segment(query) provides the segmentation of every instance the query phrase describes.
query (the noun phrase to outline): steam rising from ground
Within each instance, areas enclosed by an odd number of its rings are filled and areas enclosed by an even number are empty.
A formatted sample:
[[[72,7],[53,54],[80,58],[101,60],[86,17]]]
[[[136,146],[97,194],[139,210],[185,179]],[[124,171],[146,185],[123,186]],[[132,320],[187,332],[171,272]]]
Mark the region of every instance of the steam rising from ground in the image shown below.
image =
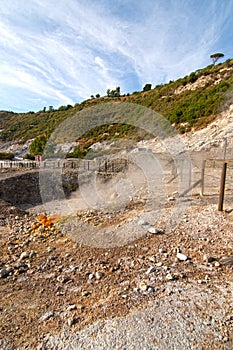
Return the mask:
[[[179,193],[187,189],[190,183],[189,175],[191,166],[189,154],[185,152],[185,147],[177,133],[171,125],[165,118],[149,109],[141,106],[127,103],[107,103],[89,109],[85,109],[65,120],[52,134],[44,153],[45,157],[51,152],[51,144],[55,150],[57,144],[76,141],[87,132],[100,126],[120,123],[133,126],[144,131],[161,143],[169,157],[169,162],[161,164],[161,159],[155,154],[146,149],[142,151],[127,147],[127,142],[117,142],[118,146],[117,158],[126,160],[125,167],[115,168],[113,163],[116,159],[116,151],[112,155],[104,154],[99,158],[103,166],[96,166],[98,158],[93,160],[94,168],[85,169],[81,163],[78,170],[78,190],[67,199],[62,184],[62,169],[54,169],[47,173],[43,171],[40,172],[40,186],[42,199],[48,211],[53,211],[65,215],[70,215],[63,226],[64,231],[74,235],[76,240],[99,247],[118,246],[139,237],[146,232],[143,228],[135,228],[135,224],[124,223],[120,230],[119,226],[116,233],[116,225],[110,225],[107,231],[99,227],[94,227],[77,219],[75,215],[80,210],[88,209],[101,211],[106,210],[122,213],[130,206],[133,212],[133,205],[141,203],[140,213],[136,214],[137,220],[144,217],[148,212],[152,214],[151,224],[155,224],[153,220],[161,215],[167,193],[167,185],[166,181],[167,167],[170,169],[172,163],[175,168],[174,177],[177,181],[177,189]],[[185,210],[183,203],[176,201],[171,219],[179,220],[180,212]],[[114,170],[105,168],[108,161],[112,162]],[[58,157],[55,153],[52,157]]]

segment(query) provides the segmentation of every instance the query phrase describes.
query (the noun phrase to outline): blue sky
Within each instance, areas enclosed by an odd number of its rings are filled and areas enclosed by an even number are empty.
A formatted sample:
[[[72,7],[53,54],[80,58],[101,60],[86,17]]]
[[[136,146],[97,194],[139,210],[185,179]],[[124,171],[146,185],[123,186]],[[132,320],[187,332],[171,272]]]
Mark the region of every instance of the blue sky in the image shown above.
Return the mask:
[[[145,83],[152,83],[153,86],[174,80],[211,63],[210,54],[217,52],[224,52],[224,59],[233,58],[233,0],[113,0],[0,0],[0,110],[27,111],[32,110],[37,111],[51,105],[56,108],[62,105],[78,103],[96,94],[105,95],[108,88],[122,87],[120,92],[124,93],[142,90]]]

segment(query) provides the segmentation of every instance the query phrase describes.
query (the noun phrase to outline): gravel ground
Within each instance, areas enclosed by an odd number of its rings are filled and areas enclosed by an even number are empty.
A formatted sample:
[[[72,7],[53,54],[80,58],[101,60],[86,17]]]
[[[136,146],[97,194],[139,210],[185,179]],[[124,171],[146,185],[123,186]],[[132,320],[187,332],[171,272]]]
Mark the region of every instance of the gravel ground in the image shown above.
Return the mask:
[[[0,315],[1,329],[0,349],[6,350],[87,349],[204,349],[233,349],[233,289],[232,264],[224,265],[224,256],[232,256],[233,249],[232,232],[233,211],[229,210],[220,214],[216,210],[216,203],[210,204],[209,198],[194,196],[185,212],[181,214],[175,230],[168,230],[168,222],[175,207],[175,200],[167,202],[160,216],[156,217],[154,212],[144,211],[138,203],[133,203],[120,212],[107,210],[87,210],[77,213],[76,219],[81,222],[99,228],[110,229],[134,227],[135,231],[145,229],[144,234],[134,239],[129,235],[122,246],[109,247],[103,248],[85,245],[80,241],[78,233],[74,236],[67,235],[59,229],[65,221],[47,227],[41,223],[36,215],[23,212],[16,208],[1,202],[1,216],[0,243],[2,247],[0,288],[1,294]],[[42,216],[41,220],[50,220]]]
[[[139,310],[132,311],[125,317],[98,322],[77,333],[63,332],[59,337],[49,337],[45,344],[45,349],[57,349],[61,350],[82,349],[121,349],[170,350],[181,349],[185,350],[192,349],[232,349],[232,345],[228,341],[229,339],[227,334],[219,332],[219,323],[230,322],[232,317],[231,315],[227,315],[225,305],[229,303],[229,298],[232,298],[232,292],[229,296],[227,291],[232,290],[233,284],[223,287],[225,295],[212,288],[208,290],[204,287],[193,284],[188,284],[177,283],[174,285],[171,283],[165,287],[171,289],[170,295],[161,300],[158,296],[158,301],[149,302]],[[43,349],[42,343],[37,349]]]

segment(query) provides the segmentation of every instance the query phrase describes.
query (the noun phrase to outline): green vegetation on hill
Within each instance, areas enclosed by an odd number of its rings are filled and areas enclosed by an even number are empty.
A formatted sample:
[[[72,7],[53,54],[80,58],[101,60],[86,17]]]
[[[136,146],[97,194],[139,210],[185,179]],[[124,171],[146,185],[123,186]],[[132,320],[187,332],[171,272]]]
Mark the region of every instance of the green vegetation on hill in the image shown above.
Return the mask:
[[[227,60],[226,62],[216,65],[211,65],[203,69],[198,70],[185,77],[151,89],[151,84],[146,84],[147,88],[144,87],[143,91],[124,96],[114,95],[89,99],[72,107],[71,105],[58,107],[58,110],[51,109],[47,111],[43,110],[38,112],[18,113],[0,111],[0,141],[5,141],[16,140],[22,143],[30,139],[43,136],[46,140],[62,121],[80,111],[103,103],[113,102],[125,102],[138,104],[149,108],[159,113],[169,120],[181,133],[191,130],[193,128],[200,128],[205,127],[208,123],[214,119],[216,115],[227,107],[227,96],[232,95],[233,85],[233,60]],[[138,139],[143,136],[131,126],[118,123],[110,128],[109,125],[102,126],[89,131],[82,136],[81,141],[82,146],[76,149],[70,156],[76,156],[81,157],[86,155],[87,150],[93,143],[116,137],[123,138],[131,138]]]
[[[233,88],[233,60],[217,66],[210,66],[202,70],[196,72],[192,72],[189,76],[183,78],[165,85],[159,86],[145,94],[141,93],[136,93],[131,99],[131,101],[149,107],[165,116],[172,124],[174,123],[176,127],[180,132],[189,131],[192,127],[197,128],[205,127],[208,123],[212,121],[215,115],[221,111],[224,107],[227,92],[232,92]],[[205,85],[199,85],[193,90],[188,89],[188,84],[191,85],[198,82],[198,78],[207,78]],[[177,93],[177,90],[183,88],[183,92]],[[225,68],[232,68],[229,70],[222,70]],[[184,128],[184,124],[186,124],[185,130]]]
[[[8,153],[2,152],[0,152],[0,160],[12,160],[14,158],[14,154],[13,153],[9,153],[8,151]]]
[[[42,155],[47,141],[45,135],[43,135],[36,137],[32,142],[29,149],[30,151],[30,155],[34,156],[37,155]]]

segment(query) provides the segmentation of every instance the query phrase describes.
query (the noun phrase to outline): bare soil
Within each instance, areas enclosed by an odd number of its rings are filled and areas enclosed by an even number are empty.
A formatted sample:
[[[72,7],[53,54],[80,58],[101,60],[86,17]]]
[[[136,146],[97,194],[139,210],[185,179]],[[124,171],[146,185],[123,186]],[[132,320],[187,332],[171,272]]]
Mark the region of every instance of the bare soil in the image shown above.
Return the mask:
[[[141,203],[131,202],[130,206],[124,208],[124,212],[84,210],[77,215],[78,220],[93,226],[116,229],[129,223],[134,224],[135,232],[144,225],[145,233],[138,238],[123,245],[110,248],[101,248],[80,243],[78,237],[64,232],[58,222],[48,228],[39,227],[32,230],[32,225],[38,222],[37,215],[23,212],[5,202],[1,201],[1,217],[0,238],[1,252],[0,269],[10,269],[8,276],[0,278],[0,325],[0,349],[143,349],[233,349],[233,270],[231,264],[224,264],[224,257],[233,255],[232,225],[233,215],[231,210],[219,213],[215,202],[211,203],[209,198],[196,196],[189,198],[190,204],[185,213],[182,213],[174,230],[168,230],[168,224],[175,206],[175,201],[168,201],[159,217],[150,216],[150,225],[159,231],[155,234],[147,232],[146,223],[138,223],[138,213],[144,212]],[[176,252],[181,252],[188,258],[184,261],[179,260]],[[111,325],[113,334],[109,336],[109,321]]]

